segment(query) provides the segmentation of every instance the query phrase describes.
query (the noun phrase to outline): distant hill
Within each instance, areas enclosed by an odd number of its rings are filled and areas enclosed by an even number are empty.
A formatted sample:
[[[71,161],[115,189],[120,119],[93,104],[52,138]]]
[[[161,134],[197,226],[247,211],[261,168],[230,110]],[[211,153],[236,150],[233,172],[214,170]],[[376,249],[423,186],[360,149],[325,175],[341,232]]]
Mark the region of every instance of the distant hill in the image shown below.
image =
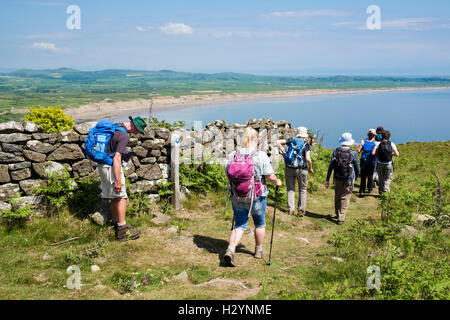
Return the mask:
[[[170,96],[175,96],[212,91],[218,91],[222,93],[259,92],[278,90],[337,89],[417,87],[433,87],[450,86],[450,77],[421,77],[417,78],[405,77],[345,76],[341,75],[322,77],[303,76],[299,77],[285,76],[270,76],[246,74],[228,72],[218,73],[200,73],[180,72],[169,70],[150,71],[113,69],[94,71],[81,71],[69,68],[40,70],[23,69],[7,73],[0,73],[0,111],[6,111],[12,108],[19,109],[28,108],[34,105],[60,105],[64,107],[78,106],[83,104],[105,100],[112,101],[124,101],[136,99],[147,99],[154,94]]]

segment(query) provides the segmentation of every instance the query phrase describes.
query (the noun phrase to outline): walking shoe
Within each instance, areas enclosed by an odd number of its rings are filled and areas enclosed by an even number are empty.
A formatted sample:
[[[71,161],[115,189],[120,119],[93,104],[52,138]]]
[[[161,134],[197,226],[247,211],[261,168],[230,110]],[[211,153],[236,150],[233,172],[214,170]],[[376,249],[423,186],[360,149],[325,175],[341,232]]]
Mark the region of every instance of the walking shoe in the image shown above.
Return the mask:
[[[257,259],[262,259],[264,255],[263,249],[257,250],[256,248],[255,251],[254,257]]]
[[[344,221],[337,221],[338,226],[339,225],[343,225],[344,223]]]
[[[233,267],[235,267],[236,266],[234,260],[234,253],[229,249],[227,249],[227,250],[224,257],[225,262],[226,266]]]
[[[299,217],[303,217],[304,215],[304,211],[302,210],[298,210],[298,212],[297,216]]]
[[[142,232],[136,229],[131,229],[131,225],[127,224],[126,225],[120,226],[117,227],[117,232],[116,236],[117,240],[122,242],[125,241],[138,239],[141,233]]]

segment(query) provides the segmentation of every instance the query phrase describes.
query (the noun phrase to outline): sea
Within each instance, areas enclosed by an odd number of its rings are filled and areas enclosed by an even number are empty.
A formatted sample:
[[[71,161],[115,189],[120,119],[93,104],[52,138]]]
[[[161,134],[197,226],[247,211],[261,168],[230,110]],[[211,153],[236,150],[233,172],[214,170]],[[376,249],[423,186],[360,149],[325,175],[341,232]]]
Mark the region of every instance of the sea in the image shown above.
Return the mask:
[[[304,126],[313,131],[319,138],[323,138],[323,146],[327,148],[333,148],[338,146],[338,138],[345,132],[350,132],[357,143],[366,137],[369,129],[382,126],[391,132],[391,141],[398,144],[415,141],[421,142],[438,141],[448,141],[450,137],[450,89],[401,91],[347,94],[338,94],[287,98],[279,99],[245,101],[214,105],[199,106],[162,110],[155,110],[152,115],[161,120],[172,122],[182,120],[186,122],[186,127],[190,128],[195,121],[202,121],[203,127],[210,122],[217,120],[224,120],[229,124],[237,123],[242,124],[252,118],[271,118],[275,121],[286,120],[296,127]],[[134,114],[146,117],[150,115],[146,113]]]

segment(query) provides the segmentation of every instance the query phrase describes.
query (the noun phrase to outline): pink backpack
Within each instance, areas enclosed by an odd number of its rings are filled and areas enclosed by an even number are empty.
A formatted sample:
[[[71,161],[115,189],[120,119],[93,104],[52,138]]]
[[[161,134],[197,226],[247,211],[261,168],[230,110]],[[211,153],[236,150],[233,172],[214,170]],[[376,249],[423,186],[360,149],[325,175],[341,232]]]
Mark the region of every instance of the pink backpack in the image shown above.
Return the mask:
[[[253,202],[254,199],[262,195],[263,186],[261,181],[255,178],[255,165],[252,158],[256,153],[258,151],[253,151],[249,154],[242,157],[237,149],[233,161],[228,165],[227,172],[227,176],[230,183],[231,193],[235,200],[242,202]]]

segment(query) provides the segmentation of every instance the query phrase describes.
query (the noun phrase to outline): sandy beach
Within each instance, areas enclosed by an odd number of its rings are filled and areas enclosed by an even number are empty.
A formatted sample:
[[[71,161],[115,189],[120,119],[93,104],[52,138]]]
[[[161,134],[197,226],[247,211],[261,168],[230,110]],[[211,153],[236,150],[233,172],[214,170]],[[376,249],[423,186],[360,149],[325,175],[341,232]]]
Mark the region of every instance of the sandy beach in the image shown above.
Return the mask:
[[[256,93],[248,93],[222,94],[216,91],[200,94],[185,95],[177,97],[169,96],[157,96],[153,98],[153,111],[169,108],[182,108],[213,105],[252,100],[280,99],[294,97],[312,96],[342,94],[354,94],[384,92],[413,91],[432,90],[449,89],[450,87],[428,87],[414,88],[406,87],[404,88],[368,89],[351,89],[347,90],[337,89],[286,90],[287,91],[275,91]],[[67,109],[65,112],[74,118],[77,123],[94,120],[101,118],[115,118],[137,113],[144,112],[148,113],[150,108],[151,103],[151,99],[138,99],[128,101],[91,103],[74,108]]]

